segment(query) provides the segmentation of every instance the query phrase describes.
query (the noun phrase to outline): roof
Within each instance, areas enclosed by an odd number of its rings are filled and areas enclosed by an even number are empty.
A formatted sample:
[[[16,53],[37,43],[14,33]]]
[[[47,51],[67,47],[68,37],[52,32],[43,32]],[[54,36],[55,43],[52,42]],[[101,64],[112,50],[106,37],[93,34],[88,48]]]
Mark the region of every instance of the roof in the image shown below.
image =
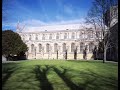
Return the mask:
[[[71,30],[78,30],[86,28],[82,25],[80,24],[65,24],[63,25],[49,25],[37,27],[26,27],[21,31],[24,32],[41,32],[45,31],[43,32],[48,31],[48,32],[51,31],[49,32],[54,31],[52,32],[56,31],[60,31]],[[90,28],[91,26],[90,25],[86,25],[86,27]]]

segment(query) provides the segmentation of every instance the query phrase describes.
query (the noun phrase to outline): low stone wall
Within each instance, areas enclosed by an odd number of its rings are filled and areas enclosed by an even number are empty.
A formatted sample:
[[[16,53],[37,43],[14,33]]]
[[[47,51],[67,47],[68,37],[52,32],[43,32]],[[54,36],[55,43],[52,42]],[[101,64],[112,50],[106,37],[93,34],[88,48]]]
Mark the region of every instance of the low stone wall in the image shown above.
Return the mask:
[[[29,54],[28,59],[57,59],[57,54],[43,54],[45,55],[41,54],[36,54],[36,56],[32,54]],[[69,60],[70,59],[74,59],[74,54],[67,54],[67,59]],[[63,54],[58,54],[58,59],[65,59],[65,55]],[[83,54],[77,54],[77,58],[78,60],[83,59]],[[93,59],[92,56],[94,54],[87,54],[87,60]]]

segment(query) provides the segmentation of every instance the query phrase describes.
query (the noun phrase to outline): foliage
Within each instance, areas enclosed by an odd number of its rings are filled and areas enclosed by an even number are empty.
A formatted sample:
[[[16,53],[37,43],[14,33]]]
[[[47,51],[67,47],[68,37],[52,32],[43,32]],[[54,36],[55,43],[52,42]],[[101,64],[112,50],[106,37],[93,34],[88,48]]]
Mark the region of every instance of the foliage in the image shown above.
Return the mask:
[[[18,90],[18,88],[22,90],[30,89],[31,90],[61,90],[62,87],[62,90],[117,90],[118,88],[118,64],[114,63],[104,63],[104,64],[100,61],[78,61],[72,60],[68,61],[64,60],[32,60],[30,61],[25,61],[13,63],[6,63],[2,64],[2,83],[2,90]]]
[[[5,55],[6,57],[10,55],[11,56],[16,55],[22,52],[26,52],[27,50],[28,49],[26,44],[22,41],[20,36],[18,36],[20,35],[10,30],[4,30],[6,31],[2,31],[2,55]]]

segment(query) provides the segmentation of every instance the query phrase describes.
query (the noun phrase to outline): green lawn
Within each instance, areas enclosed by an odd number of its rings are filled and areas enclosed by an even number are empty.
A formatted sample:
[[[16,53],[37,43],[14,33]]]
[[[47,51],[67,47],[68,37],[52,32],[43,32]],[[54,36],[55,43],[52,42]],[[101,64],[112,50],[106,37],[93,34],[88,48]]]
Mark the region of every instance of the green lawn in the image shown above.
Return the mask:
[[[24,61],[11,63],[3,63],[2,66],[2,90],[117,90],[118,88],[118,64],[114,63],[102,63],[102,61],[73,61],[55,60],[35,60],[27,61],[28,60]]]

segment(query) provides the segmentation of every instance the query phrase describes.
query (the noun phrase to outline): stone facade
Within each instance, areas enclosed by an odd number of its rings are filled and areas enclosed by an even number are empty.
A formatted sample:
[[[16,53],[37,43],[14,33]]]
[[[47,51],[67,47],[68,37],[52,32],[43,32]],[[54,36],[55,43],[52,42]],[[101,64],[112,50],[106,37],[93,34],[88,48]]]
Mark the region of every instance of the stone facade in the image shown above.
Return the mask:
[[[87,59],[92,59],[92,49],[93,51],[95,44],[97,47],[98,43],[96,39],[96,32],[91,28],[87,30],[77,28],[79,29],[68,29],[62,30],[50,31],[44,30],[46,31],[36,32],[17,32],[21,37],[22,39],[27,45],[29,49],[26,53],[28,59],[65,59],[65,54],[67,51],[67,59],[74,59],[74,50],[77,50],[77,60],[83,59],[83,51],[86,45],[87,47]],[[99,37],[102,38],[102,36],[101,31],[97,31],[99,32]]]
[[[114,6],[113,5],[110,9],[110,10],[107,11],[105,19],[105,25],[109,28],[110,32],[110,37],[109,35],[110,39],[108,39],[108,43],[109,43],[111,47],[107,49],[107,60],[108,60],[118,61],[118,5]]]

